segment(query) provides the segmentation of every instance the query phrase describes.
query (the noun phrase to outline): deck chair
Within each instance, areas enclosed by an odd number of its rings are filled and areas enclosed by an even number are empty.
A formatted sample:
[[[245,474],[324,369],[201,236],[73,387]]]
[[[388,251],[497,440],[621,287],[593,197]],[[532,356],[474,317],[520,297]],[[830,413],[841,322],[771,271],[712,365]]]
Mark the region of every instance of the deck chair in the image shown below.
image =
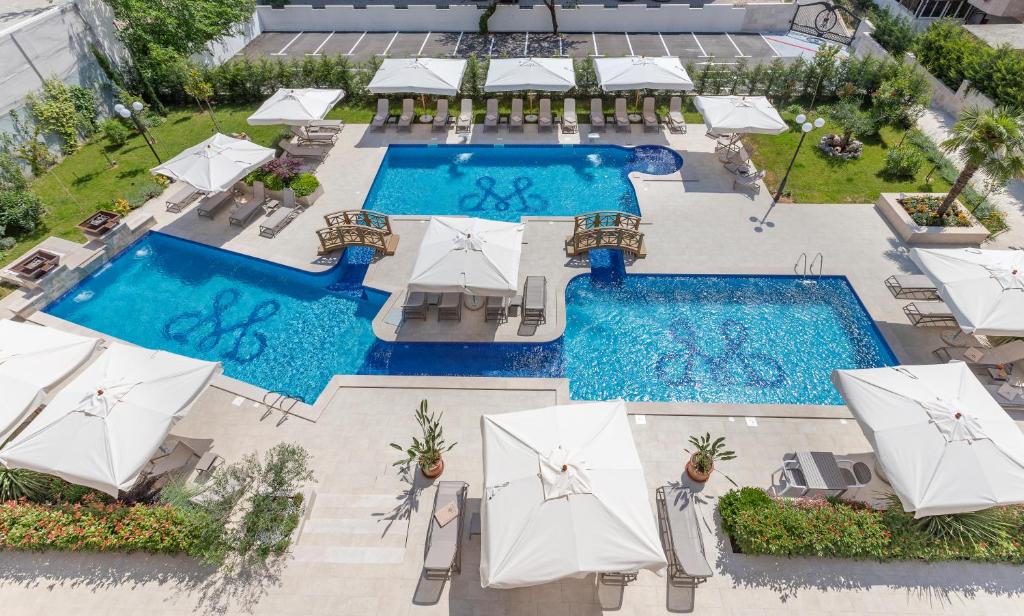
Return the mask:
[[[198,216],[202,217],[213,218],[218,211],[234,201],[231,189],[205,196],[199,203],[196,209]]]
[[[943,362],[958,361],[983,366],[991,366],[1002,365],[1020,361],[1024,361],[1024,339],[1016,339],[995,347],[982,349],[974,348],[974,352],[970,352],[970,348],[960,347],[941,347],[932,352]],[[977,356],[975,352],[981,352],[981,357]],[[978,358],[973,360],[970,356],[974,356]]]
[[[563,102],[563,111],[561,119],[561,129],[562,133],[570,134],[578,132],[578,127],[576,109],[576,103],[574,98],[566,98]]]
[[[500,118],[498,108],[498,100],[494,98],[491,98],[486,100],[486,109],[484,126],[485,130],[493,128],[493,129],[497,130]]]
[[[301,208],[297,207],[295,201],[294,192],[289,188],[283,188],[283,198],[282,203],[260,224],[259,233],[262,237],[273,238],[301,212]]]
[[[403,320],[426,320],[428,306],[426,293],[420,292],[408,292],[402,308],[402,312]]]
[[[473,101],[469,98],[464,98],[461,102],[461,106],[459,115],[456,121],[456,133],[466,133],[471,132],[473,119]]]
[[[919,303],[915,302],[907,305],[903,309],[906,315],[912,324],[916,326],[956,326],[957,324],[955,317],[944,303],[940,302],[929,302]]]
[[[643,100],[643,112],[642,114],[645,131],[659,131],[660,127],[655,109],[655,99],[652,97],[645,97]]]
[[[442,98],[437,101],[436,110],[432,123],[432,131],[446,131],[449,123],[450,117],[448,109],[448,99]]]
[[[433,580],[448,580],[453,573],[461,573],[461,547],[467,499],[468,484],[460,481],[438,481],[430,520],[430,524],[425,542],[424,565],[424,577]],[[454,504],[457,510],[456,516],[442,526],[438,520],[438,512],[446,508],[449,504]]]
[[[327,150],[319,145],[306,145],[296,144],[288,139],[281,139],[278,144],[282,151],[291,157],[304,158],[322,162],[326,156]]]
[[[444,321],[448,320],[455,321],[461,321],[462,298],[462,294],[458,293],[444,293],[438,306],[438,321]]]
[[[166,212],[178,213],[193,203],[202,196],[201,192],[190,186],[186,185],[185,189],[179,191],[165,202]]]
[[[630,130],[630,122],[628,116],[626,98],[617,98],[615,101],[615,121],[617,130],[622,131],[626,131]]]
[[[403,99],[401,113],[398,119],[398,128],[400,129],[411,130],[415,116],[414,99]]]
[[[307,126],[308,129],[320,132],[330,132],[339,133],[344,129],[344,124],[342,120],[331,120],[324,119],[320,120],[311,121]]]
[[[682,111],[682,97],[676,96],[670,97],[669,111],[667,117],[667,124],[670,132],[677,133],[686,133],[686,123]]]
[[[522,319],[524,323],[533,324],[544,324],[546,320],[545,303],[546,305],[546,278],[542,276],[528,276],[525,285],[523,299],[523,306]]]
[[[500,323],[505,323],[508,319],[507,312],[508,298],[495,296],[491,296],[486,298],[485,313],[485,321],[494,321]]]
[[[259,212],[276,209],[279,204],[277,201],[268,201],[265,190],[265,185],[259,181],[253,182],[253,194],[250,200],[240,205],[232,212],[229,218],[229,224],[232,225],[244,226]]]
[[[993,398],[1006,410],[1024,410],[1024,388],[1014,386],[1003,383],[1001,384],[991,384],[985,385],[986,389]]]
[[[550,131],[553,126],[553,121],[551,107],[551,100],[548,98],[543,98],[539,101],[538,124],[539,130]]]
[[[514,128],[521,130],[523,130],[524,123],[523,104],[523,100],[519,98],[514,98],[511,103],[511,108],[509,118],[509,128],[510,132]]]
[[[377,111],[371,121],[371,129],[380,130],[384,130],[385,127],[390,117],[390,100],[381,98],[377,102]]]
[[[714,571],[708,562],[696,509],[696,503],[689,488],[670,484],[657,489],[656,497],[662,541],[665,547],[669,562],[668,573],[669,582],[676,587],[695,588],[714,575]]]
[[[292,134],[296,137],[300,145],[325,145],[329,146],[334,144],[338,137],[338,133],[331,131],[319,131],[300,126],[292,125],[291,130]]]
[[[604,129],[606,125],[603,109],[603,101],[599,98],[591,98],[590,113],[591,130],[595,131]]]
[[[913,275],[898,274],[890,276],[883,282],[895,298],[902,299],[919,299],[930,300],[939,298],[935,284],[927,275]]]
[[[747,189],[752,190],[753,194],[759,194],[761,187],[761,181],[765,176],[766,172],[762,170],[756,173],[744,176],[738,176],[734,177],[733,185],[733,189]]]
[[[809,490],[806,480],[795,453],[788,453],[783,456],[783,462],[781,467],[772,473],[770,480],[776,495],[784,497],[797,497],[805,495]]]

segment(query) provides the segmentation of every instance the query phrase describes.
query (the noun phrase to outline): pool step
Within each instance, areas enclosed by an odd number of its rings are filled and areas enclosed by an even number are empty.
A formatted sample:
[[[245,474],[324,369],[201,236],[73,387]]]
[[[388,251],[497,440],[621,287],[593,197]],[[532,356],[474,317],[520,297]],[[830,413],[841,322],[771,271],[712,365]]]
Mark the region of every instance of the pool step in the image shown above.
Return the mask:
[[[344,564],[392,564],[402,562],[406,551],[409,531],[407,503],[399,494],[357,494],[327,493],[318,495],[293,552],[296,561]]]

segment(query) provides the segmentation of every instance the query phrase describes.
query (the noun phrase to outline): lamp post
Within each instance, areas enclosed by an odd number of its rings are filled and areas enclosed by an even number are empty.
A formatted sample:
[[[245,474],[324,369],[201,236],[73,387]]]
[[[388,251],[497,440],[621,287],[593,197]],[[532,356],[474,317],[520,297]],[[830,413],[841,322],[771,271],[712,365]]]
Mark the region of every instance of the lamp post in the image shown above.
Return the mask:
[[[131,119],[135,125],[139,133],[143,138],[149,147],[158,162],[162,164],[162,161],[153,144],[144,126],[140,120],[137,114],[142,111],[144,107],[141,102],[136,101],[131,104],[131,109],[122,104],[115,105],[114,110],[120,117],[127,119]]]
[[[784,190],[793,166],[807,134],[815,128],[822,128],[826,122],[821,118],[814,119],[813,124],[809,122],[804,114],[799,114],[795,119],[797,123],[801,125],[801,129],[802,133],[796,149],[790,162],[786,172],[773,198],[772,205],[774,206],[782,196]]]

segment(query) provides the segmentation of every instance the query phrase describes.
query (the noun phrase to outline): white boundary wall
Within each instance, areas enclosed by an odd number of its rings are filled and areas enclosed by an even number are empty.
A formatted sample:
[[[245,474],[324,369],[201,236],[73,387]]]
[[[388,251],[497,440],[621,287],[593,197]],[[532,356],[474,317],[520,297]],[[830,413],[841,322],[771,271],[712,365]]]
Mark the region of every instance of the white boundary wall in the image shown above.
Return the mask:
[[[672,4],[649,8],[644,5],[621,5],[613,9],[597,5],[581,5],[574,9],[558,9],[559,30],[567,32],[787,32],[795,9],[795,3],[774,2],[743,4],[708,4],[701,8]],[[321,8],[291,4],[279,10],[263,5],[256,9],[262,31],[298,32],[303,31],[369,31],[392,32],[460,31],[475,32],[479,30],[479,19],[484,11],[474,5],[455,5],[447,9],[439,9],[431,5],[411,5],[401,10],[393,6],[373,5],[357,9],[350,5],[331,5]],[[542,5],[524,9],[517,6],[500,5],[489,21],[489,30],[495,32],[551,32],[550,11]]]

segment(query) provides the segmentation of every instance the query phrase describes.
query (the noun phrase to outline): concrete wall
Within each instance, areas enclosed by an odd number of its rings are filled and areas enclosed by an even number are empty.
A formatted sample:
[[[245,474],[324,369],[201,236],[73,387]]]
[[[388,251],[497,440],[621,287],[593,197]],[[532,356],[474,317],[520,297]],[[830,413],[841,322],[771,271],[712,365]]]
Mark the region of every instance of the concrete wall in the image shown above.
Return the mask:
[[[558,9],[559,29],[566,32],[772,32],[787,31],[795,9],[794,3],[781,3],[752,4],[708,4],[701,8],[672,4],[650,8],[641,4],[607,8],[597,5],[581,5],[574,9]],[[332,5],[316,9],[311,6],[291,5],[281,9],[262,6],[256,8],[262,30],[290,32],[307,31],[458,31],[477,32],[482,9],[472,5],[455,5],[447,9],[440,9],[430,5],[412,5],[404,9],[380,5],[355,8],[350,5]],[[489,21],[489,29],[496,32],[511,31],[551,32],[551,23],[548,9],[543,5],[526,8],[510,5],[500,5]]]

